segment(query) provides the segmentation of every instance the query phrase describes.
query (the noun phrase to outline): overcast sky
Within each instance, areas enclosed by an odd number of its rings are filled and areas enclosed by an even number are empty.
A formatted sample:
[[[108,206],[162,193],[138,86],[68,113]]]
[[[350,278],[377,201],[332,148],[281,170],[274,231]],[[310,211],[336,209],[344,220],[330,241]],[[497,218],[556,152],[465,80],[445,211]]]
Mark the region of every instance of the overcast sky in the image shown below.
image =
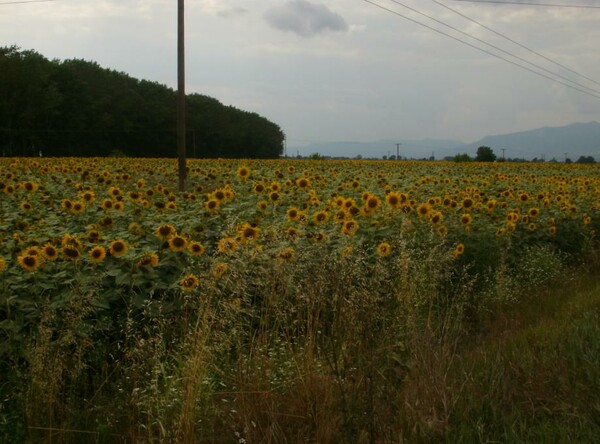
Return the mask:
[[[510,43],[436,3],[441,3],[600,83],[600,10],[488,4],[449,0],[371,1],[507,58],[509,56],[406,9],[400,2],[545,68],[597,91],[592,97],[509,64],[361,0],[187,0],[186,7],[187,92],[199,92],[216,98],[225,104],[261,114],[280,125],[287,136],[289,146],[322,141],[370,141],[401,138],[442,138],[473,142],[484,136],[600,119],[600,86]],[[142,78],[176,87],[176,0],[58,0],[50,3],[0,4],[0,44],[35,50],[48,58],[82,58]],[[580,0],[544,0],[539,3],[600,5],[600,1]]]

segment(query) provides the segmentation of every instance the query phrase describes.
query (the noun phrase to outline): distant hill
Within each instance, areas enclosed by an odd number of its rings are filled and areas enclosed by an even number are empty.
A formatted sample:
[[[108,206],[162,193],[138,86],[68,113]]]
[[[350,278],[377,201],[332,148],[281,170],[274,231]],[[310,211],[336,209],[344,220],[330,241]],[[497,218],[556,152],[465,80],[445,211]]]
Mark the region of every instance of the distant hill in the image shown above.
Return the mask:
[[[560,127],[547,127],[508,134],[487,136],[473,143],[458,147],[458,151],[474,155],[479,146],[488,146],[492,148],[498,157],[502,157],[502,149],[505,149],[505,158],[523,158],[530,160],[534,158],[550,160],[553,158],[564,161],[565,155],[574,161],[581,156],[592,156],[600,161],[600,123],[594,121],[587,123],[576,123]]]
[[[302,156],[307,156],[317,153],[324,156],[335,157],[345,157],[354,158],[358,156],[365,158],[376,158],[380,159],[384,156],[395,156],[397,152],[397,143],[401,143],[399,151],[402,158],[429,158],[432,154],[437,158],[443,157],[454,148],[458,146],[462,146],[464,142],[452,140],[432,139],[423,139],[419,140],[409,139],[399,139],[395,140],[382,140],[370,142],[354,142],[350,141],[332,142],[314,143],[302,146],[289,146],[287,152],[288,156],[295,157],[298,153]]]
[[[548,160],[555,159],[563,162],[566,153],[571,160],[575,161],[581,156],[591,156],[600,161],[600,123],[594,121],[587,123],[576,123],[560,127],[547,127],[508,134],[487,136],[475,142],[467,144],[459,141],[440,139],[425,139],[417,140],[411,139],[383,140],[371,142],[337,142],[315,143],[303,146],[290,146],[287,150],[288,156],[308,156],[315,153],[325,156],[354,158],[358,156],[365,158],[379,158],[396,154],[396,144],[400,142],[400,154],[401,158],[423,159],[433,155],[436,160],[462,153],[466,153],[474,157],[479,146],[489,146],[499,158],[504,154],[507,159],[522,159],[531,160],[535,158]]]

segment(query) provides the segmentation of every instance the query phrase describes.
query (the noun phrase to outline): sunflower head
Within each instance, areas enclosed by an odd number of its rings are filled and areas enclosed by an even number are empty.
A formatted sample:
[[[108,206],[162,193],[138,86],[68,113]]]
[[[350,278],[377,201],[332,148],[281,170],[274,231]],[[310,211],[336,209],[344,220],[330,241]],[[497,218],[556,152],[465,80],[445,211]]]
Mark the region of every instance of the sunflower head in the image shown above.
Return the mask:
[[[385,257],[389,256],[392,252],[392,246],[387,242],[383,242],[378,245],[377,250],[377,254],[381,257]]]
[[[124,240],[116,240],[110,243],[109,250],[110,254],[114,257],[120,257],[124,255],[128,250],[128,247]]]
[[[101,262],[105,259],[106,255],[106,251],[104,247],[100,246],[94,246],[88,253],[89,257],[89,261],[96,264]]]
[[[193,274],[188,274],[188,275],[182,278],[179,282],[180,288],[185,292],[192,292],[199,284],[199,280],[197,276]]]
[[[79,250],[76,246],[70,245],[65,245],[62,249],[63,257],[68,260],[72,261],[76,261],[80,259],[81,255],[80,251]]]
[[[187,240],[184,237],[177,235],[171,237],[168,241],[169,248],[171,251],[178,252],[184,251],[187,248],[188,244]]]

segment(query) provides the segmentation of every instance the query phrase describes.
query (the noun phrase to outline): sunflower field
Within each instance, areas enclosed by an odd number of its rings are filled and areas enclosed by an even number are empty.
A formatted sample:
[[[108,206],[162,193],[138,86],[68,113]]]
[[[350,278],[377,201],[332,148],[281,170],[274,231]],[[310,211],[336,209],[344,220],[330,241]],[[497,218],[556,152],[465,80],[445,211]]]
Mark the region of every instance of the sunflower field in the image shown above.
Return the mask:
[[[60,158],[0,158],[0,350],[3,382],[0,437],[23,441],[81,442],[79,433],[93,433],[98,442],[142,442],[210,439],[220,442],[254,442],[270,433],[272,443],[290,436],[307,436],[318,442],[335,442],[340,432],[380,439],[407,425],[389,422],[398,412],[390,398],[390,387],[402,386],[410,373],[414,331],[429,331],[438,341],[449,336],[449,329],[477,331],[483,328],[485,313],[500,305],[515,303],[519,288],[535,289],[557,278],[568,267],[578,267],[596,256],[600,226],[600,169],[592,165],[300,160],[188,160],[187,192],[176,192],[177,165],[173,159]],[[274,406],[290,406],[283,417],[271,415]],[[305,395],[294,403],[286,403],[300,387]],[[315,405],[317,400],[327,404],[323,411]]]

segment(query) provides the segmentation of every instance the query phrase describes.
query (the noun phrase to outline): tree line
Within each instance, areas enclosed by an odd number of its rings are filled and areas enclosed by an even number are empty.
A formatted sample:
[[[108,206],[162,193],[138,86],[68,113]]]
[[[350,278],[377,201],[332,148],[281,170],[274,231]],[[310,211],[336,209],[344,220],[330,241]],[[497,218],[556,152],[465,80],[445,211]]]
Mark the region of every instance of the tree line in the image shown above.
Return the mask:
[[[103,68],[94,62],[77,59],[61,61],[48,59],[34,51],[11,47],[0,47],[0,156],[93,156],[124,155],[138,157],[177,157],[176,119],[177,92],[156,82],[135,79],[125,73]],[[186,144],[188,157],[257,158],[275,158],[280,156],[283,150],[284,135],[279,126],[255,113],[224,105],[214,98],[194,93],[186,96],[186,117],[187,125]]]

